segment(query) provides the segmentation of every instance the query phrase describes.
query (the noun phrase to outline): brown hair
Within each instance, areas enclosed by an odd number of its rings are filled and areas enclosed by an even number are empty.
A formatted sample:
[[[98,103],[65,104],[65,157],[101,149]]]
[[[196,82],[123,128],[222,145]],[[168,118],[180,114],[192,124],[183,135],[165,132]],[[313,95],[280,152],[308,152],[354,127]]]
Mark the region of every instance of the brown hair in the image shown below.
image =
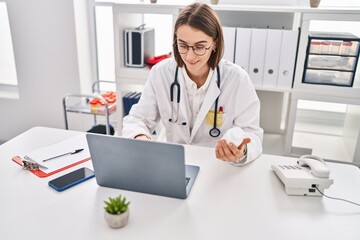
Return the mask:
[[[224,47],[224,42],[222,29],[220,21],[216,13],[211,7],[206,4],[200,3],[194,3],[189,5],[182,10],[178,16],[175,25],[173,37],[173,47],[174,57],[179,67],[183,67],[184,63],[177,48],[177,31],[180,26],[184,25],[188,25],[192,27],[202,31],[207,35],[211,37],[216,43],[216,51],[212,53],[208,61],[209,67],[213,69],[218,65],[223,55]]]

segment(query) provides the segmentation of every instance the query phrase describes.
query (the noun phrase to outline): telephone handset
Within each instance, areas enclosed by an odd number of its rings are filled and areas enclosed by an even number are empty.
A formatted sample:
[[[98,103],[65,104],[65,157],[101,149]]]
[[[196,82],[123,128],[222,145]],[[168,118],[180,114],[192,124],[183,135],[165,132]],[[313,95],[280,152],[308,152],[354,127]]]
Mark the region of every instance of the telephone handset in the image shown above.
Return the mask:
[[[304,155],[299,158],[296,165],[273,165],[271,166],[275,173],[284,184],[287,195],[299,195],[322,196],[320,192],[315,188],[317,188],[324,193],[324,189],[329,188],[333,183],[333,179],[329,178],[330,171],[323,159],[317,156],[309,155]]]
[[[304,155],[302,156],[301,156],[297,163],[301,166],[305,167],[307,166],[309,167],[312,174],[317,177],[324,178],[328,178],[330,173],[330,171],[328,167],[326,165],[325,161],[321,158],[317,156],[311,155]]]

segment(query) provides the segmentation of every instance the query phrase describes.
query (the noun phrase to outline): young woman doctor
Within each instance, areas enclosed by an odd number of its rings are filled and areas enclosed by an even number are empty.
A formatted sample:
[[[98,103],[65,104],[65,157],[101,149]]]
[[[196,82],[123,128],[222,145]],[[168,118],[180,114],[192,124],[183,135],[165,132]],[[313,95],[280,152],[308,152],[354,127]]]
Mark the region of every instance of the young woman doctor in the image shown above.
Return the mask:
[[[167,141],[176,143],[215,147],[215,152],[217,159],[236,165],[243,165],[257,158],[262,153],[262,145],[263,131],[259,126],[260,103],[248,74],[240,67],[226,60],[221,60],[224,48],[224,42],[221,24],[215,12],[207,4],[195,3],[186,7],[179,15],[175,23],[173,39],[173,48],[174,58],[163,60],[152,68],[150,75],[138,104],[133,106],[129,115],[123,119],[123,136],[138,139],[151,139],[151,134],[161,120],[166,130]]]

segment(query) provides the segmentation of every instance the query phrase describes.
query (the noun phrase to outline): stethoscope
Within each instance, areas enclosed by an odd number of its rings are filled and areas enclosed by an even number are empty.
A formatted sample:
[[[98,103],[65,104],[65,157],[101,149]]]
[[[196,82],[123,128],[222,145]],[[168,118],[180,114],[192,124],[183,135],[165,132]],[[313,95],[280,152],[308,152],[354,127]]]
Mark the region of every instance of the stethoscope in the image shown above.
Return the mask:
[[[173,82],[170,86],[170,100],[172,104],[172,108],[171,113],[172,118],[169,119],[169,123],[170,122],[181,125],[185,125],[188,123],[184,122],[179,122],[179,113],[180,93],[180,85],[177,79],[178,73],[178,68],[177,66],[175,73],[175,77]],[[221,132],[219,128],[217,128],[217,118],[218,98],[220,97],[217,97],[215,103],[214,119],[213,128],[210,129],[209,134],[212,137],[217,137],[219,136]],[[220,90],[220,73],[218,65],[217,67],[217,85]],[[174,112],[174,103],[173,105],[174,99],[174,89],[177,88],[176,109]]]

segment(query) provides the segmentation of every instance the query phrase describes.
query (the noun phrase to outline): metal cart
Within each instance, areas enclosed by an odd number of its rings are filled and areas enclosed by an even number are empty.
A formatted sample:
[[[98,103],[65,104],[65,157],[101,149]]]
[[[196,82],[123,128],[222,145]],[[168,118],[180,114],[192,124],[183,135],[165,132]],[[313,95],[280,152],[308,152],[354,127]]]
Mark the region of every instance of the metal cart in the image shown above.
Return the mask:
[[[63,105],[65,124],[65,129],[68,130],[68,118],[67,113],[70,112],[75,113],[90,114],[94,115],[94,125],[97,125],[97,116],[105,116],[106,120],[106,134],[110,135],[110,115],[116,111],[116,102],[112,103],[113,104],[108,104],[104,97],[101,95],[100,86],[101,83],[111,83],[115,84],[116,82],[100,80],[102,81],[97,81],[92,84],[92,94],[68,94],[63,97]],[[97,98],[105,105],[97,108],[94,108],[90,106],[89,100],[95,98]],[[80,100],[74,104],[69,104],[70,100],[74,100],[76,98]]]

